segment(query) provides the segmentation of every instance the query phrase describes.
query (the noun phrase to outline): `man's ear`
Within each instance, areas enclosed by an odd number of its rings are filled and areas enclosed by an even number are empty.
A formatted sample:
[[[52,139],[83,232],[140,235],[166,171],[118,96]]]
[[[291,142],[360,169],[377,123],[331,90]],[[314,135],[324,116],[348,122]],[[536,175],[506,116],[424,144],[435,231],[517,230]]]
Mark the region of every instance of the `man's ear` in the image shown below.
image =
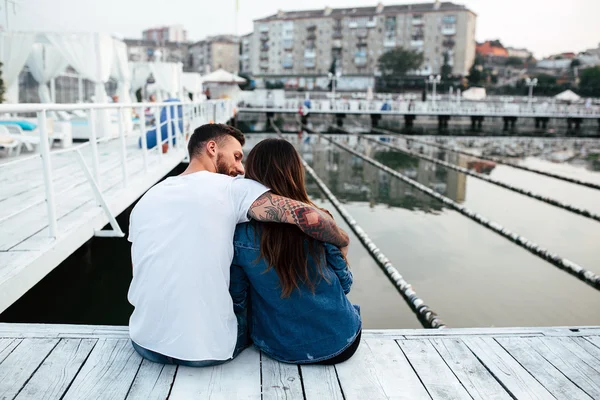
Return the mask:
[[[215,141],[213,140],[209,140],[206,145],[206,150],[208,155],[213,156],[215,156],[217,152],[216,147],[217,146]]]

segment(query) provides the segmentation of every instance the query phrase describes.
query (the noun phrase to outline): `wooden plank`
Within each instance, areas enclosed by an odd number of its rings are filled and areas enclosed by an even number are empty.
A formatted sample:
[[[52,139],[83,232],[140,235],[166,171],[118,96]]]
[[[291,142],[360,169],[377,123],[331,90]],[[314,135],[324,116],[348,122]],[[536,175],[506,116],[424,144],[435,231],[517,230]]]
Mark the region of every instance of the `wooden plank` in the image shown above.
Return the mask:
[[[597,347],[600,348],[600,336],[586,336],[588,337],[584,338],[593,344]]]
[[[304,388],[304,392],[306,400],[320,400],[324,399],[337,400],[342,400],[344,399],[338,379],[336,370],[334,366],[303,365],[300,367],[302,375],[302,380]]]
[[[141,357],[135,352],[129,340],[121,339],[100,339],[64,397],[65,400],[90,399],[124,399],[127,393],[142,361]]]
[[[600,373],[600,349],[585,339],[583,338],[578,337],[574,338],[559,338],[558,340],[564,345],[572,352],[581,360]]]
[[[429,340],[399,340],[398,343],[426,388],[433,399],[472,399],[467,391],[435,349]]]
[[[526,339],[525,341],[542,356],[559,370],[581,389],[593,398],[600,398],[600,374],[596,371],[561,344],[557,338],[542,338],[538,339]]]
[[[472,397],[477,400],[498,399],[512,399],[509,395],[483,365],[478,360],[460,338],[446,338],[444,339],[436,338],[430,340],[433,345],[449,367]]]
[[[21,342],[22,341],[18,339],[4,338],[0,340],[0,365],[10,354]]]
[[[126,398],[128,400],[162,400],[166,399],[173,383],[177,368],[177,366],[154,363],[144,359],[131,387],[130,391]]]
[[[272,359],[265,354],[261,354],[262,382],[262,395],[264,400],[277,399],[303,399],[302,383],[300,377],[299,369],[297,365],[281,363]]]
[[[6,323],[0,323],[0,337],[22,338],[29,337],[37,337],[58,338],[62,336],[74,337],[94,335],[99,337],[108,334],[119,334],[124,336],[124,338],[128,338],[129,329],[127,326],[97,325],[53,324]]]
[[[23,388],[16,399],[34,399],[38,400],[51,399],[57,399],[61,397],[75,377],[96,343],[96,340],[90,339],[62,339]]]
[[[335,366],[337,371],[343,394],[346,399],[387,399],[391,397],[398,399],[431,399],[403,353],[393,340],[367,339],[362,341],[355,355],[349,360]]]
[[[509,391],[513,397],[520,399],[554,399],[554,397],[526,370],[492,338],[485,338],[470,337],[461,339],[494,376],[498,380],[502,383],[503,387]]]
[[[260,354],[254,347],[245,350],[233,360],[219,366],[199,368],[186,367],[180,366],[177,373],[169,399],[174,400],[202,399],[207,398],[216,400],[245,399],[253,399],[257,400],[261,398],[260,365]]]
[[[26,382],[56,345],[59,341],[55,339],[24,339],[5,359],[0,366],[0,398],[14,398]]]
[[[552,394],[557,398],[564,398],[582,400],[591,400],[591,397],[583,391],[562,373],[558,368],[548,361],[542,356],[524,340],[520,338],[514,338],[510,339],[506,338],[497,338],[496,341],[531,374]]]

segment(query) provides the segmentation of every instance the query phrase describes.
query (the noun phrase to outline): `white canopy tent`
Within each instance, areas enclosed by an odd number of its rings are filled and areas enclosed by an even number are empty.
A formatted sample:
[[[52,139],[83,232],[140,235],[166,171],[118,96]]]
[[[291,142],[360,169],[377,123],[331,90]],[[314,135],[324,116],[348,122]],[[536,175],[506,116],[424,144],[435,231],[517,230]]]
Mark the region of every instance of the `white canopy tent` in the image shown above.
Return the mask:
[[[486,98],[486,88],[472,87],[461,93],[464,100],[482,100]]]
[[[130,67],[131,73],[131,90],[134,91],[144,87],[151,74],[155,80],[154,88],[149,88],[150,91],[156,91],[158,101],[162,101],[163,95],[170,97],[181,97],[182,87],[182,69],[183,67],[181,63],[165,62],[133,62]]]
[[[26,64],[33,77],[38,83],[38,92],[41,103],[50,103],[54,101],[48,88],[48,84],[65,70],[68,64],[59,51],[53,46],[49,44],[39,43],[35,43],[30,54]]]
[[[221,69],[219,69],[202,77],[202,84],[209,89],[211,94],[211,99],[224,98],[229,98],[237,100],[240,95],[241,91],[238,85],[246,82],[246,79]]]
[[[213,72],[206,75],[202,76],[202,83],[233,84],[238,84],[245,83],[246,79],[226,71],[223,69],[218,69]]]
[[[199,73],[189,72],[184,72],[182,75],[182,84],[184,91],[188,93],[188,94],[192,94],[194,100],[198,99],[202,96],[203,92],[203,88],[201,75]]]
[[[554,99],[561,101],[577,101],[581,99],[581,97],[572,91],[571,90],[567,90],[563,92],[555,96],[554,95]]]
[[[8,103],[18,103],[18,84],[18,76],[25,65],[32,49],[36,37],[35,33],[13,32],[0,32],[0,62],[2,62],[2,76],[6,86],[5,101]]]

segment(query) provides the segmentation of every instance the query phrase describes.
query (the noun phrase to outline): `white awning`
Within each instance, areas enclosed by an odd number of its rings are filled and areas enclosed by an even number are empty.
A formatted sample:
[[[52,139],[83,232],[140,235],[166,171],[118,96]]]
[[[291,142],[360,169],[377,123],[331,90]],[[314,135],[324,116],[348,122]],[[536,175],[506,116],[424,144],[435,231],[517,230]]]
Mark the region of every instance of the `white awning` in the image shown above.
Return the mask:
[[[202,77],[202,83],[211,83],[232,84],[236,84],[245,83],[246,79],[226,71],[223,69],[219,69]]]
[[[581,99],[581,97],[572,91],[571,90],[567,90],[559,94],[554,97],[556,100],[567,101],[577,101]]]
[[[485,88],[473,87],[472,87],[462,93],[462,97],[467,100],[482,100],[486,98],[486,92]]]

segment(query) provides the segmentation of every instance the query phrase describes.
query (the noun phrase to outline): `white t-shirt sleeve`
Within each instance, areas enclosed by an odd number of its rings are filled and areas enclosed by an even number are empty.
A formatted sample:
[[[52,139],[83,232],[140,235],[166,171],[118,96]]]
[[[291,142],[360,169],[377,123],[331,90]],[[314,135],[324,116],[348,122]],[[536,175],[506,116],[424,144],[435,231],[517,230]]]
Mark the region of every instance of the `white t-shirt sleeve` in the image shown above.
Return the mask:
[[[248,215],[248,211],[250,207],[256,199],[269,190],[268,188],[257,182],[250,179],[246,179],[242,177],[235,177],[230,184],[230,192],[233,208],[236,215],[237,223],[243,223],[249,221]]]

